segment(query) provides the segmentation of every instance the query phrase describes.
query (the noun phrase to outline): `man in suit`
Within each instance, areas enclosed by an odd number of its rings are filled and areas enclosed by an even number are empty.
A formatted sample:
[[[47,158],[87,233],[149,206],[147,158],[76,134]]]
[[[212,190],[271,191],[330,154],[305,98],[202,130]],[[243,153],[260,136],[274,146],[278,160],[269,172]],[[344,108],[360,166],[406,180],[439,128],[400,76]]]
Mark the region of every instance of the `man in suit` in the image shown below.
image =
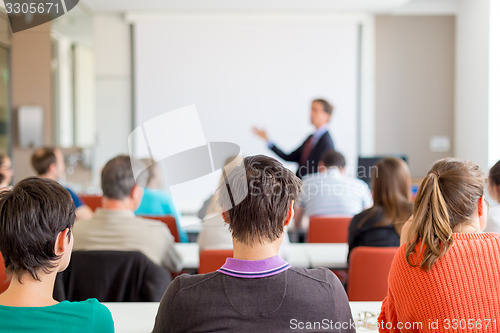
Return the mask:
[[[334,150],[334,144],[332,139],[328,130],[328,125],[333,112],[333,106],[327,101],[323,99],[316,99],[312,101],[310,118],[312,125],[316,128],[315,132],[308,137],[298,148],[289,154],[285,153],[269,140],[268,136],[265,130],[253,127],[254,133],[268,142],[268,147],[280,157],[286,161],[299,163],[296,175],[300,178],[308,174],[315,173],[318,171],[318,164],[323,153],[327,151]]]

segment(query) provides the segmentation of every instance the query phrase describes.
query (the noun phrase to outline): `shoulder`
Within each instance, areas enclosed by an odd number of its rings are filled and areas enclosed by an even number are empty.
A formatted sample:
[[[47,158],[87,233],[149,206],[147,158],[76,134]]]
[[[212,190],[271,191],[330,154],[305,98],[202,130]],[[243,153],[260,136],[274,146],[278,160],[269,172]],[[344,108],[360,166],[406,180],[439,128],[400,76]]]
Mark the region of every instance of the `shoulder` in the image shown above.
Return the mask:
[[[300,284],[302,285],[313,284],[319,284],[328,285],[334,289],[343,288],[339,280],[334,273],[330,270],[325,268],[309,269],[297,267],[292,267],[289,269],[289,273],[297,275],[298,279],[302,280]]]
[[[183,291],[208,282],[221,275],[221,273],[217,272],[210,272],[212,273],[192,275],[188,274],[183,274],[175,278],[172,283],[177,282],[179,291]]]
[[[199,274],[195,275],[185,274],[178,276],[170,283],[164,296],[164,300],[161,302],[167,302],[167,304],[170,304],[178,298],[176,296],[181,293],[188,293],[192,291],[198,287],[204,288],[205,284],[212,281],[217,277],[222,274],[218,272],[212,272],[205,274]]]
[[[328,131],[327,129],[320,139],[322,141],[326,144],[333,146],[333,140],[329,130]]]
[[[107,307],[99,302],[98,300],[94,298],[90,298],[85,301],[81,302],[76,302],[74,303],[79,303],[86,304],[92,308],[93,310],[94,315],[107,316],[109,315],[111,318],[111,313]]]
[[[318,181],[323,176],[321,172],[315,172],[317,173],[313,173],[305,175],[302,179],[302,182],[304,187],[314,183]]]
[[[76,193],[70,188],[66,186],[63,187],[69,192],[72,197],[77,197]]]
[[[88,219],[84,219],[75,221],[73,228],[73,234],[78,234],[87,230],[94,230],[97,222],[93,216],[92,218]]]
[[[364,219],[370,214],[371,214],[373,208],[370,208],[363,211],[358,214],[354,215],[351,221],[351,224],[356,224],[360,222],[360,221]]]
[[[168,230],[168,228],[164,222],[150,218],[144,217],[135,216],[135,219],[133,219],[133,223],[137,223],[141,224],[141,227],[158,229],[163,230],[163,229]]]
[[[379,222],[384,216],[384,211],[382,207],[380,206],[376,206],[376,205],[370,208],[369,208],[354,216],[353,220],[356,219],[356,221],[360,221],[362,219],[367,219],[366,223],[367,222],[370,224]]]
[[[99,332],[114,332],[114,323],[111,312],[106,306],[102,304],[96,299],[90,299],[86,301],[92,303],[93,313],[93,326],[99,330]]]
[[[84,301],[75,301],[77,302],[64,301],[59,304],[64,305],[68,308],[81,309],[83,309],[97,311],[109,312],[109,311],[106,306],[102,305],[97,299],[93,298],[90,298]]]
[[[354,185],[352,186],[356,186],[360,188],[369,192],[370,190],[370,189],[367,183],[364,181],[360,179],[353,177],[348,177],[349,181]]]
[[[107,307],[102,304],[95,298],[91,298],[84,301],[77,302],[73,302],[65,301],[60,303],[60,306],[64,307],[67,312],[78,313],[80,316],[90,318],[93,322],[94,327],[98,327],[102,328],[107,327],[114,327],[113,320],[111,313]],[[102,332],[107,332],[111,330],[102,330]]]
[[[144,189],[144,196],[147,196],[147,198],[166,201],[170,199],[170,196],[165,192],[161,190],[153,189],[146,189],[148,188]]]

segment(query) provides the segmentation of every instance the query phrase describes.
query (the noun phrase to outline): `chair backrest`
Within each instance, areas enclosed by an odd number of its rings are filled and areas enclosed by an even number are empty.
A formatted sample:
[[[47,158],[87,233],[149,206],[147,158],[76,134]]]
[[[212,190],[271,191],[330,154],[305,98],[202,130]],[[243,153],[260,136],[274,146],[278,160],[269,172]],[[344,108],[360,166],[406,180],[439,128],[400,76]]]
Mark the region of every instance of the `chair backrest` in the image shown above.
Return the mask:
[[[5,266],[3,258],[1,254],[0,255],[0,294],[4,292],[9,286],[10,284],[10,280],[7,275],[5,271]]]
[[[313,243],[348,243],[348,231],[350,222],[353,217],[340,217],[318,216],[312,216],[309,221],[308,242]]]
[[[180,242],[180,237],[175,217],[170,215],[158,216],[147,216],[143,215],[139,217],[148,219],[152,219],[155,220],[160,221],[167,225],[172,235],[174,236],[175,242]]]
[[[102,196],[98,195],[79,195],[79,197],[85,205],[89,206],[88,207],[94,211],[98,208],[101,207],[102,207]]]
[[[215,271],[224,265],[225,262],[228,257],[233,257],[233,249],[222,249],[220,250],[205,250],[201,251],[200,256],[198,273],[201,274],[209,273]]]
[[[171,280],[170,272],[155,264],[142,253],[133,251],[74,251],[72,255],[71,261],[67,269],[57,275],[54,291],[54,298],[58,300],[81,301],[91,298],[95,298],[102,302],[159,302]]]
[[[348,278],[348,297],[350,301],[382,301],[387,294],[388,288],[388,276],[393,259],[398,247],[365,247],[361,246],[353,249],[350,255]]]

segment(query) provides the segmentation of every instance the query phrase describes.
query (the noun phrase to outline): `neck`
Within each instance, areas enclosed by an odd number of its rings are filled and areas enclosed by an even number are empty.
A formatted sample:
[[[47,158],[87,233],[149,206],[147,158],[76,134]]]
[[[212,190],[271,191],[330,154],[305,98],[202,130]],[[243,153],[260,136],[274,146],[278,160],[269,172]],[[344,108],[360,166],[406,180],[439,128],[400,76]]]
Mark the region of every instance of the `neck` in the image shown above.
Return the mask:
[[[54,175],[47,173],[45,174],[43,174],[39,176],[39,177],[52,180],[56,181],[58,180],[57,177],[54,176]]]
[[[478,217],[467,222],[462,223],[456,226],[453,230],[454,233],[480,233],[482,232],[479,220]]]
[[[283,234],[281,237],[272,242],[267,242],[263,244],[259,242],[255,242],[251,244],[247,244],[240,242],[233,238],[233,255],[235,259],[250,260],[261,260],[273,257],[278,255],[281,244],[283,239]]]
[[[48,274],[39,273],[40,281],[36,280],[27,272],[23,274],[19,280],[17,275],[13,275],[8,289],[0,295],[0,304],[10,306],[34,307],[49,306],[59,303],[53,299],[53,291],[57,270],[55,270]]]
[[[122,200],[111,199],[106,197],[103,197],[102,202],[102,207],[103,209],[112,210],[129,210],[133,211],[134,210],[131,198],[127,198]]]

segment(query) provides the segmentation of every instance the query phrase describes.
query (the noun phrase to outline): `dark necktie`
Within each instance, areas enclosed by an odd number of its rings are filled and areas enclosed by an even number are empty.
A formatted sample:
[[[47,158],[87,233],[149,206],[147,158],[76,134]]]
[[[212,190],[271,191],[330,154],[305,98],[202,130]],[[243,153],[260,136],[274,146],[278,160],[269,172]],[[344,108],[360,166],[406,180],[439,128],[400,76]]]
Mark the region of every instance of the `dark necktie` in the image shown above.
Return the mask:
[[[313,144],[313,139],[312,141],[313,136],[311,135],[306,141],[304,148],[301,155],[300,163],[301,165],[305,165],[308,157],[314,145]]]

